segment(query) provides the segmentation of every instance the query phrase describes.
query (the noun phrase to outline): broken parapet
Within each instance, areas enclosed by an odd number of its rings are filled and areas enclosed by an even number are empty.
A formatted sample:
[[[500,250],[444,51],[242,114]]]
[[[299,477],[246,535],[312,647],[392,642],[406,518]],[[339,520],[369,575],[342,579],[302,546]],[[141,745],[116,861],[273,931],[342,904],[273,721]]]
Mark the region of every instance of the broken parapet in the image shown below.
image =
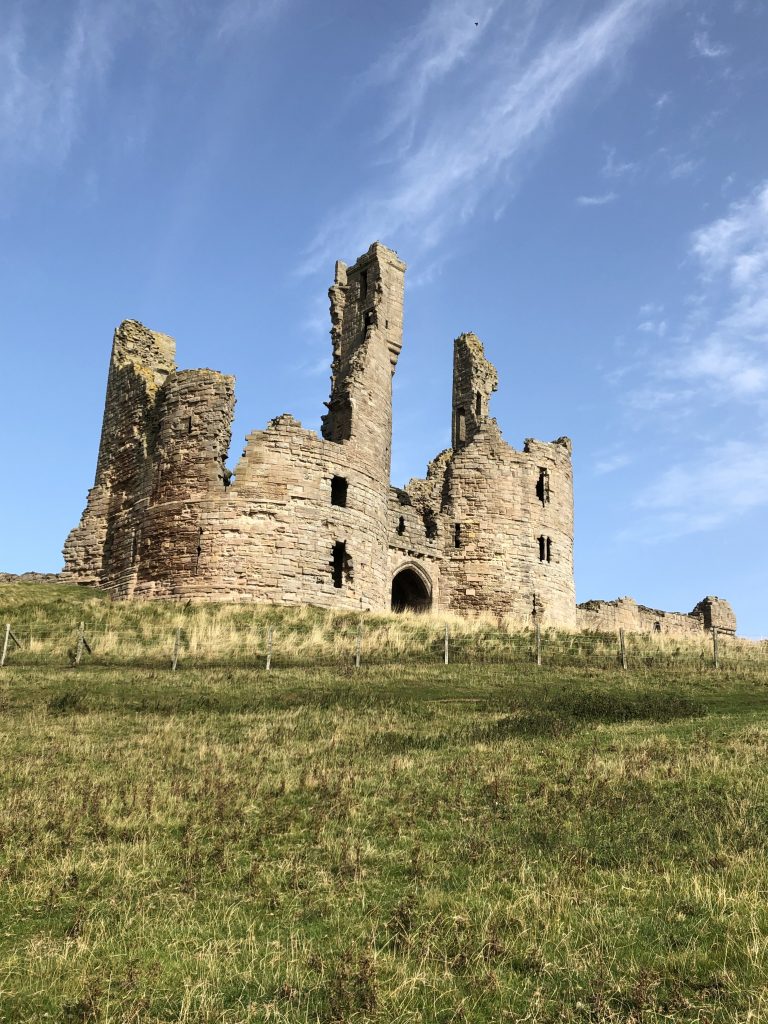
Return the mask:
[[[736,634],[736,617],[729,603],[716,597],[707,597],[698,603],[690,613],[668,612],[639,605],[630,597],[623,597],[613,601],[592,600],[577,605],[577,624],[580,629],[613,632],[623,629],[627,632],[638,633],[660,633],[681,636],[698,636],[714,627],[725,633]]]

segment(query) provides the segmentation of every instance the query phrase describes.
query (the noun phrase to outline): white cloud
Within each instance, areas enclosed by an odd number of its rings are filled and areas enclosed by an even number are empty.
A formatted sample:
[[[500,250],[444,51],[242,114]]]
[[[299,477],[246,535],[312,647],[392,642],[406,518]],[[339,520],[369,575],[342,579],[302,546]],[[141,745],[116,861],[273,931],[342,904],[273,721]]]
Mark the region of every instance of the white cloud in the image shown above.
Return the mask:
[[[223,41],[240,38],[243,32],[248,32],[272,20],[282,13],[290,0],[231,0],[224,5],[218,14],[212,30],[213,37]]]
[[[698,290],[689,297],[690,313],[671,341],[664,357],[655,361],[644,382],[629,395],[629,406],[671,426],[684,426],[691,461],[681,458],[640,494],[637,505],[647,513],[636,535],[648,540],[665,539],[710,529],[732,521],[751,509],[768,506],[768,180],[749,195],[731,205],[726,214],[695,231],[690,240],[690,255],[698,267]],[[711,438],[714,424],[726,435],[715,442],[693,442],[697,423],[703,438]],[[658,333],[652,314],[639,328],[647,333]],[[739,435],[738,423],[748,424],[749,434]]]
[[[66,158],[74,143],[81,125],[82,111],[90,93],[102,81],[112,62],[116,38],[120,31],[119,9],[115,3],[81,0],[65,27],[61,44],[46,53],[40,52],[37,36],[24,19],[20,6],[9,19],[9,27],[0,36],[0,153],[4,162],[27,163],[42,159],[55,164]]]
[[[669,175],[672,180],[676,180],[690,176],[696,169],[699,165],[699,161],[683,157],[673,160],[669,170]]]
[[[205,44],[236,36],[267,22],[283,10],[292,0],[231,0],[221,5],[178,4],[175,0],[152,0],[147,4],[131,4],[121,0],[74,0],[70,3],[50,4],[50,14],[45,18],[24,0],[6,0],[0,37],[0,163],[6,171],[34,163],[58,165],[67,159],[85,129],[87,119],[107,86],[118,53],[132,37],[142,36],[142,43],[159,51],[171,47],[178,50],[182,38],[193,39],[196,52]],[[142,137],[141,129],[134,126],[138,136]]]
[[[655,481],[640,494],[635,503],[636,507],[652,514],[638,529],[624,532],[649,541],[665,540],[718,527],[737,518],[748,511],[768,505],[768,436],[748,441],[732,441],[705,448],[691,463],[680,462],[671,466]]]
[[[727,55],[729,52],[728,48],[721,44],[710,41],[708,33],[703,29],[694,35],[693,42],[693,46],[696,53],[700,56],[710,59],[718,58]]]
[[[463,53],[451,32],[391,58],[385,74],[406,76],[418,83],[406,104],[405,143],[388,181],[363,190],[342,208],[333,211],[308,248],[303,268],[307,273],[326,265],[336,252],[358,253],[373,239],[406,239],[423,250],[434,246],[452,227],[471,216],[490,191],[505,183],[507,190],[521,159],[548,134],[556,117],[598,70],[617,63],[646,27],[650,15],[663,6],[660,0],[618,0],[607,5],[598,15],[571,34],[554,36],[531,47],[540,3],[529,2],[523,19],[510,26],[508,21],[488,35],[490,48],[450,94],[452,101],[428,105],[426,96],[439,78],[443,90],[448,72],[457,67]],[[403,98],[395,90],[392,107],[383,114],[383,129],[388,130],[404,121],[397,109]],[[423,22],[428,24],[445,5],[434,0]],[[417,133],[409,130],[415,109],[421,112]],[[417,26],[413,36],[424,41],[425,33]],[[477,32],[472,21],[465,31]]]
[[[595,463],[594,470],[595,475],[603,475],[617,471],[625,467],[630,464],[632,460],[629,455],[622,453],[618,453],[601,458]]]
[[[616,157],[616,149],[613,147],[606,147],[606,155],[605,160],[601,168],[601,174],[607,178],[619,178],[627,175],[631,175],[637,170],[639,165],[635,162],[618,160]]]
[[[602,206],[611,203],[617,199],[617,193],[611,192],[593,196],[583,195],[576,197],[576,204],[589,207],[598,206]]]
[[[502,4],[502,0],[477,0],[473,3],[463,0],[442,0],[433,2],[416,28],[375,61],[362,80],[362,86],[387,87],[391,94],[394,87],[396,101],[391,106],[379,131],[379,140],[387,138],[399,128],[405,127],[403,145],[410,141],[415,122],[429,90],[467,61],[472,53],[480,46]]]
[[[662,338],[666,336],[668,328],[667,320],[645,320],[638,325],[638,331],[656,335]]]

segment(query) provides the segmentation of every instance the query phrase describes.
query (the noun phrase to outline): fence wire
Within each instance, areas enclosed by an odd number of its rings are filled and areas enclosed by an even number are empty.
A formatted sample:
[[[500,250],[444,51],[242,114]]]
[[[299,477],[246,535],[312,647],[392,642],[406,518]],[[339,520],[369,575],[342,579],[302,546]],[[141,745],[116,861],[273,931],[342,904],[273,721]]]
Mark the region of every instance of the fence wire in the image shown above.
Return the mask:
[[[0,646],[5,666],[65,666],[85,663],[110,667],[263,669],[446,664],[539,664],[552,667],[639,668],[768,668],[768,640],[749,641],[713,631],[689,640],[627,633],[624,639],[613,633],[564,633],[554,630],[450,632],[438,625],[421,628],[407,634],[350,622],[337,623],[332,630],[283,628],[260,625],[249,628],[201,622],[186,623],[176,626],[150,624],[122,625],[100,622],[64,626],[37,622],[0,624]]]

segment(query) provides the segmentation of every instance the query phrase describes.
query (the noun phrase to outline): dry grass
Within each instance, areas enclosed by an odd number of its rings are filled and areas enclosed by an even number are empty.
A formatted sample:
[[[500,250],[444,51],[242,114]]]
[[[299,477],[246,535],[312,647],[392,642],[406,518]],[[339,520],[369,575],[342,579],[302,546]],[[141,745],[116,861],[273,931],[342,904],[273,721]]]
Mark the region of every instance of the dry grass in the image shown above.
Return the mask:
[[[111,603],[103,595],[78,588],[36,584],[0,584],[0,622],[10,621],[24,649],[12,656],[23,663],[67,664],[76,651],[78,627],[81,620],[95,660],[103,664],[169,665],[178,630],[182,665],[235,665],[256,667],[264,664],[270,646],[273,665],[350,665],[359,647],[363,663],[438,663],[443,660],[445,630],[449,633],[449,656],[453,662],[526,663],[535,658],[534,631],[510,620],[481,615],[469,618],[447,613],[379,615],[324,610],[308,607],[218,604],[183,605],[169,602]],[[615,666],[619,658],[618,639],[613,633],[571,633],[546,629],[542,635],[542,658],[549,666],[589,664],[596,668]],[[628,659],[634,668],[686,665],[707,670],[713,660],[712,639],[704,634],[700,639],[638,636],[627,636]],[[732,667],[768,667],[768,644],[719,637],[720,661]]]

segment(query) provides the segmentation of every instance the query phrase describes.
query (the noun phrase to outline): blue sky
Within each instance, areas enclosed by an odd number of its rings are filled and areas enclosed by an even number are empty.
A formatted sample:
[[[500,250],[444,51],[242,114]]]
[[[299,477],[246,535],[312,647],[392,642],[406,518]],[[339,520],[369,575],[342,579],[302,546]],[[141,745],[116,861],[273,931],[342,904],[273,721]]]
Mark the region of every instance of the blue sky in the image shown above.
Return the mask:
[[[768,4],[759,0],[453,0],[369,4],[354,0],[5,0],[0,11],[0,451],[4,467],[0,513],[0,570],[58,570],[64,536],[78,519],[94,472],[112,330],[125,317],[174,335],[182,367],[210,366],[236,375],[238,403],[230,463],[235,465],[246,433],[286,410],[316,429],[329,386],[328,288],[336,257],[351,262],[377,237],[408,262],[405,341],[395,381],[394,483],[423,474],[428,459],[449,444],[452,338],[474,329],[501,373],[492,408],[509,442],[520,447],[525,437],[573,437],[576,490],[576,579],[578,600],[627,594],[656,607],[687,611],[707,592],[731,599],[745,635],[767,635],[768,523]]]

